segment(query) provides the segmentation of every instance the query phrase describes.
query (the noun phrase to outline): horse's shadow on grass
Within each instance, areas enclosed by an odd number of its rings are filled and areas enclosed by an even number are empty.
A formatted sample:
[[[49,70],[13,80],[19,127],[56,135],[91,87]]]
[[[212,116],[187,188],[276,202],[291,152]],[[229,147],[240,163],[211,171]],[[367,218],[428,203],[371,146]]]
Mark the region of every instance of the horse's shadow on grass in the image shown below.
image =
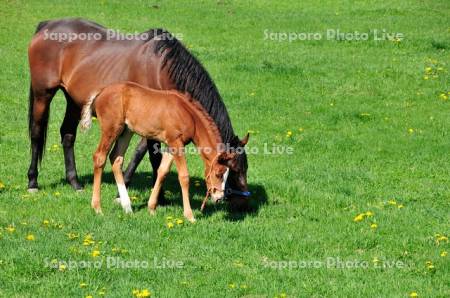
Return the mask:
[[[226,211],[225,219],[231,221],[238,221],[243,219],[248,216],[253,216],[257,215],[261,206],[267,203],[267,194],[263,185],[248,183],[249,190],[252,194],[247,203],[241,208],[226,202],[213,205],[210,200],[203,211],[203,216],[208,217],[219,211]],[[136,211],[147,208],[147,202],[152,184],[152,179],[148,173],[136,172],[128,188],[131,191],[141,193],[140,197],[146,198],[143,201],[133,204],[133,209]],[[164,182],[163,190],[170,195],[165,195],[165,201],[162,205],[182,206],[181,189],[178,181],[178,177],[176,173],[170,172],[167,176]],[[191,176],[189,189],[191,201],[191,207],[195,210],[199,210],[206,192],[205,183],[203,178],[196,176]],[[110,172],[104,172],[102,178],[102,183],[107,184],[115,184],[114,175]],[[83,185],[92,184],[93,178],[92,174],[81,176],[79,178]],[[201,200],[197,199],[193,200],[193,195],[201,196]],[[195,186],[196,181],[200,182],[200,186]]]

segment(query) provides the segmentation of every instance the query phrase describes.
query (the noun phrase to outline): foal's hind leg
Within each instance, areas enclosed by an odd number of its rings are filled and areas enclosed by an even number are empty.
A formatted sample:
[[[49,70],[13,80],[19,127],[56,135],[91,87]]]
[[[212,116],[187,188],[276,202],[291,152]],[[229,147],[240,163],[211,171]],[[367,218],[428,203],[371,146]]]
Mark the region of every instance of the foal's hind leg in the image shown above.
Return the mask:
[[[101,139],[96,151],[93,156],[94,170],[94,174],[93,191],[91,205],[97,214],[102,214],[101,207],[101,182],[103,170],[106,162],[107,155],[110,149],[112,144],[116,138],[117,134],[107,134],[102,132]]]
[[[148,208],[150,213],[154,215],[158,202],[159,194],[160,194],[163,182],[164,182],[165,178],[169,172],[173,161],[173,155],[167,152],[166,152],[162,154],[162,160],[159,167],[157,171],[157,178],[150,196],[150,198],[148,202]]]
[[[79,120],[80,120],[81,112],[80,108],[76,105],[68,93],[64,90],[65,95],[67,103],[65,116],[62,125],[60,129],[61,141],[63,147],[64,153],[64,157],[66,173],[66,178],[67,180],[75,190],[82,190],[82,187],[78,180],[76,168],[75,158],[74,151],[74,145],[76,137],[76,133]]]
[[[130,141],[133,134],[130,130],[126,128],[123,132],[121,136],[117,139],[116,143],[110,155],[110,160],[112,165],[112,169],[118,189],[120,197],[120,203],[122,207],[126,213],[132,213],[131,202],[126,188],[122,171],[123,160],[124,154],[128,146]]]

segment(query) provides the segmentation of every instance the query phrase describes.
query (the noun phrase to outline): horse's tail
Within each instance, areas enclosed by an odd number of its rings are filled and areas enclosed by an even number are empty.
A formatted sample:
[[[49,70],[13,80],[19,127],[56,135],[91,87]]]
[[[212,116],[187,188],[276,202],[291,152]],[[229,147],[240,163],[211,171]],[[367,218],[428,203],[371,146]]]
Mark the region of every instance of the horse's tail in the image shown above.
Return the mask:
[[[86,104],[83,106],[81,114],[80,126],[80,130],[83,132],[89,130],[92,124],[92,106],[96,97],[98,96],[99,92],[97,92],[92,95],[89,98]]]

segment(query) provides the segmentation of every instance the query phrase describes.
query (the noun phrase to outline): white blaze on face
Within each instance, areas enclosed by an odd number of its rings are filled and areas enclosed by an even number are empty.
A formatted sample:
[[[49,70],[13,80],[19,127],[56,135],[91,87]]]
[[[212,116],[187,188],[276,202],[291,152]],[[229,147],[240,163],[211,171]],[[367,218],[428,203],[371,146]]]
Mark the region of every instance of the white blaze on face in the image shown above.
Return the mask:
[[[229,169],[227,166],[227,169],[223,176],[222,191],[225,191],[225,187],[229,173]]]

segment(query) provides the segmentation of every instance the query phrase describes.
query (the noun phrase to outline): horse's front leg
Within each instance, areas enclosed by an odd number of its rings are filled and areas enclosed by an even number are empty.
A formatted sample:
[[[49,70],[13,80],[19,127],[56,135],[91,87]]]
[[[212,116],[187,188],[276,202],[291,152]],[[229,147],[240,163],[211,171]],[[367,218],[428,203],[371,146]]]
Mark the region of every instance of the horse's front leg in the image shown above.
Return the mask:
[[[152,190],[150,198],[148,202],[148,207],[150,214],[154,214],[158,203],[158,198],[161,191],[162,185],[165,179],[165,178],[169,172],[173,161],[173,155],[167,152],[162,153],[162,160],[159,167],[157,171],[157,178],[154,184],[153,190]]]
[[[63,147],[66,175],[66,179],[76,191],[82,190],[82,187],[78,180],[75,159],[74,149],[74,145],[76,138],[77,127],[80,119],[81,112],[80,108],[76,105],[68,93],[64,91],[66,97],[67,103],[65,116],[62,124],[60,128],[61,142]]]
[[[177,169],[179,182],[182,189],[183,206],[185,218],[191,222],[196,222],[190,205],[189,194],[189,176],[187,164],[184,153],[184,146],[177,146],[174,155],[174,159]]]

